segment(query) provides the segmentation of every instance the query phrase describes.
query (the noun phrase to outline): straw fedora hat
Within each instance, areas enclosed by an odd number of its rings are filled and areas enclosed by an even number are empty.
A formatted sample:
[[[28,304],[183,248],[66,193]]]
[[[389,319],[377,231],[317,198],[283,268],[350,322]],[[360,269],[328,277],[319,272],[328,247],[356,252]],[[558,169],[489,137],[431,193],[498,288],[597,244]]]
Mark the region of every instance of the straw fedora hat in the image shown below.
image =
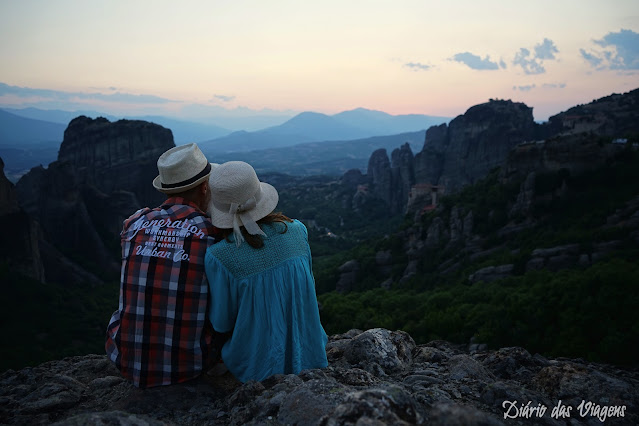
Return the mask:
[[[273,211],[277,205],[279,197],[276,189],[268,183],[260,182],[253,167],[247,163],[239,161],[230,161],[217,166],[212,171],[209,177],[209,184],[211,191],[211,200],[208,213],[214,226],[225,229],[232,228],[239,233],[239,226],[243,226],[251,234],[263,234],[256,222]]]
[[[174,147],[163,153],[158,159],[157,164],[159,174],[153,181],[153,186],[159,191],[168,194],[179,193],[193,188],[207,180],[212,168],[218,165],[209,162],[196,144],[192,143],[190,144]]]

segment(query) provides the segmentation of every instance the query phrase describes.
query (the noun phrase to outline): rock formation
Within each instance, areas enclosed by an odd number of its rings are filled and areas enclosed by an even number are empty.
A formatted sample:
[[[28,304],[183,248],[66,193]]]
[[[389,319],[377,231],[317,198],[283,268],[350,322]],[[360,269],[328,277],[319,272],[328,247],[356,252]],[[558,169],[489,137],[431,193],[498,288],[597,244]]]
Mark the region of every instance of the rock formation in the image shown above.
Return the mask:
[[[406,204],[411,188],[415,183],[414,160],[414,156],[408,143],[404,143],[400,148],[392,151],[391,158],[391,166],[394,189],[392,193],[391,204],[393,211],[403,213],[405,209]]]
[[[352,330],[345,334],[332,336],[326,348],[330,366],[324,369],[305,370],[298,375],[275,375],[261,382],[238,383],[229,373],[220,377],[204,377],[185,384],[140,390],[125,381],[105,355],[76,356],[17,371],[9,370],[0,375],[0,423],[10,425],[74,425],[97,424],[143,425],[187,424],[210,425],[280,424],[321,425],[390,424],[395,425],[422,424],[507,425],[511,424],[580,425],[610,424],[617,425],[633,425],[639,422],[639,372],[586,362],[578,359],[549,359],[516,346],[492,351],[480,350],[484,345],[473,344],[466,347],[438,341],[417,345],[406,332],[372,329],[366,331]]]
[[[566,111],[549,118],[547,133],[553,135],[561,134],[566,135],[582,133],[592,133],[614,138],[622,138],[631,133],[637,133],[639,129],[639,89],[622,94],[614,94],[595,100],[588,104],[575,106]]]
[[[465,185],[474,183],[478,179],[483,178],[491,169],[503,165],[511,149],[522,142],[534,139],[535,135],[535,125],[532,113],[532,109],[521,103],[500,100],[478,105],[472,107],[464,114],[451,121],[447,131],[445,149],[443,153],[444,159],[441,174],[435,183],[445,186],[449,192]]]
[[[119,234],[124,220],[143,205],[158,205],[165,197],[154,189],[151,184],[157,173],[156,161],[160,154],[174,145],[170,130],[148,122],[121,120],[112,124],[104,118],[92,119],[82,116],[71,121],[65,133],[58,159],[46,169],[41,166],[34,168],[20,179],[16,186],[17,199],[29,216],[39,223],[45,243],[41,245],[47,280],[54,280],[82,282],[101,282],[94,274],[112,277],[119,271],[118,257]]]
[[[4,163],[1,157],[0,159],[0,214],[5,214],[17,211],[19,210],[19,206],[14,192],[14,186],[6,177],[4,173]]]
[[[365,198],[376,198],[381,200],[388,206],[390,214],[404,213],[407,199],[412,186],[415,182],[414,163],[414,157],[409,144],[405,143],[399,148],[392,151],[390,161],[386,149],[377,149],[371,156],[368,165],[367,180],[368,190]],[[349,178],[346,182],[353,180],[354,172],[347,172]],[[364,201],[355,199],[353,205],[361,205]],[[362,197],[361,191],[357,191],[355,197]]]
[[[38,226],[18,204],[15,194],[14,185],[4,176],[4,163],[0,157],[0,221],[5,225],[0,235],[0,259],[12,270],[44,283],[44,269],[40,253],[40,245],[41,233]]]
[[[354,260],[350,260],[345,263],[339,267],[340,276],[338,281],[336,285],[336,291],[340,293],[345,293],[349,292],[354,288],[357,281],[357,276],[359,272],[360,267],[358,262]]]
[[[393,184],[393,174],[391,170],[391,164],[387,154],[386,149],[379,149],[374,151],[369,160],[367,171],[369,190],[369,194],[374,197],[378,198],[384,202],[390,207],[392,199],[392,194],[394,189]]]
[[[610,138],[621,138],[625,135],[639,133],[639,89],[622,95],[612,95],[585,105],[580,105],[549,118],[549,123],[539,124],[534,122],[531,108],[522,103],[505,100],[493,100],[472,107],[449,123],[431,127],[426,132],[424,146],[414,157],[407,144],[393,151],[390,162],[384,149],[375,151],[370,157],[367,174],[369,189],[367,196],[379,199],[388,205],[390,215],[418,211],[431,201],[430,193],[420,194],[417,199],[409,197],[411,190],[421,185],[436,186],[448,193],[452,193],[483,178],[494,168],[502,167],[503,177],[525,176],[530,173],[566,169],[573,173],[579,173],[603,164],[624,146],[610,146]],[[604,143],[592,135],[606,138]]]
[[[117,190],[125,190],[133,192],[142,206],[156,206],[165,198],[152,187],[151,182],[157,175],[157,158],[174,145],[172,131],[153,123],[136,120],[121,120],[112,123],[104,118],[91,119],[83,115],[72,120],[65,131],[57,161],[71,163],[78,178],[82,182],[93,186],[107,194]]]
[[[419,210],[425,201],[430,201],[430,191],[425,197],[419,196],[419,200],[411,199],[411,192],[416,184],[437,185],[448,192],[452,192],[483,177],[492,169],[504,164],[511,149],[522,142],[533,139],[537,129],[532,116],[532,109],[523,104],[510,101],[493,101],[470,108],[465,114],[453,119],[449,126],[445,124],[434,126],[427,130],[423,150],[414,156],[408,143],[392,151],[390,161],[385,149],[376,150],[370,157],[367,170],[368,190],[367,197],[377,198],[387,204],[390,215],[407,212],[407,208]],[[362,192],[358,190],[354,206],[362,205]],[[352,172],[348,172],[348,178],[343,178],[343,182],[351,182],[356,175]]]

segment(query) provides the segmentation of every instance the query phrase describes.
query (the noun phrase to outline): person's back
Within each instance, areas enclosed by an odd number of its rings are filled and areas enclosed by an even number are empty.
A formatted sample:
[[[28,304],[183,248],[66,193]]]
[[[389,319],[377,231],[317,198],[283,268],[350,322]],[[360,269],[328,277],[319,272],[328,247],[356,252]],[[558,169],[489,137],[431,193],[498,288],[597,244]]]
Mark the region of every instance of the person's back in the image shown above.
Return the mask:
[[[306,229],[300,221],[295,221],[288,223],[277,222],[261,226],[266,235],[263,248],[256,249],[245,243],[237,247],[233,239],[216,244],[207,251],[206,262],[213,303],[211,317],[212,326],[219,332],[232,330],[233,334],[222,350],[222,357],[228,369],[241,381],[260,380],[279,373],[298,373],[304,369],[325,367],[327,363],[325,349],[327,338],[320,322],[311,265],[311,255],[308,246]]]
[[[122,263],[119,308],[113,314],[108,326],[105,347],[107,354],[125,377],[141,388],[184,382],[200,375],[209,356],[212,331],[206,317],[208,306],[209,288],[204,269],[206,249],[214,243],[217,231],[203,211],[208,202],[208,177],[211,167],[196,146],[181,146],[168,151],[158,161],[158,167],[163,174],[162,165],[180,168],[174,174],[164,171],[163,182],[154,182],[154,186],[169,196],[159,208],[142,208],[126,220],[121,233]]]
[[[325,347],[328,338],[320,322],[307,230],[302,223],[273,212],[278,200],[277,191],[270,185],[259,181],[252,167],[246,163],[233,161],[221,165],[212,172],[209,180],[212,196],[208,211],[212,222],[227,239],[207,249],[206,269],[212,296],[209,317],[216,332],[233,333],[222,349],[222,358],[229,371],[241,381],[262,380],[274,374],[298,373],[305,369],[327,367]]]

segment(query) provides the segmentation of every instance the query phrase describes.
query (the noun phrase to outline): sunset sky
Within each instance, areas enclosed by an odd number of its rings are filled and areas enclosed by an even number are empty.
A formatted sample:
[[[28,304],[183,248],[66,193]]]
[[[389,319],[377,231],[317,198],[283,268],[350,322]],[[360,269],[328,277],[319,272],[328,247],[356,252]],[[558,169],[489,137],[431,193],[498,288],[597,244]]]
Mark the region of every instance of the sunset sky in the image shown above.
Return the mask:
[[[136,1],[68,1],[0,0],[0,107],[77,110],[89,109],[118,114],[160,114],[188,118],[225,113],[236,114],[314,111],[330,114],[361,107],[397,114],[414,113],[455,117],[471,106],[494,98],[518,100],[533,107],[536,120],[543,120],[571,106],[610,94],[626,92],[639,87],[639,0],[519,1],[332,0]]]

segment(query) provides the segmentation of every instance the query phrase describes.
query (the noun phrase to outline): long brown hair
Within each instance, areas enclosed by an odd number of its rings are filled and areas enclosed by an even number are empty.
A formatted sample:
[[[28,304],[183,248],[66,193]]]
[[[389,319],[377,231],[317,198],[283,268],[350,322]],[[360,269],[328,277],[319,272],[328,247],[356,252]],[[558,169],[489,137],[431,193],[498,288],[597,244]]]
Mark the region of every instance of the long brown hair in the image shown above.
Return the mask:
[[[270,224],[276,222],[284,223],[284,229],[281,233],[287,233],[287,227],[286,222],[293,222],[293,220],[279,212],[273,212],[255,222],[259,225]],[[246,242],[252,247],[257,249],[263,247],[264,245],[262,236],[258,234],[252,235],[247,232],[244,226],[240,226],[240,230]],[[220,229],[221,234],[229,243],[230,241],[229,237],[233,232],[233,228],[227,228],[223,229]]]

